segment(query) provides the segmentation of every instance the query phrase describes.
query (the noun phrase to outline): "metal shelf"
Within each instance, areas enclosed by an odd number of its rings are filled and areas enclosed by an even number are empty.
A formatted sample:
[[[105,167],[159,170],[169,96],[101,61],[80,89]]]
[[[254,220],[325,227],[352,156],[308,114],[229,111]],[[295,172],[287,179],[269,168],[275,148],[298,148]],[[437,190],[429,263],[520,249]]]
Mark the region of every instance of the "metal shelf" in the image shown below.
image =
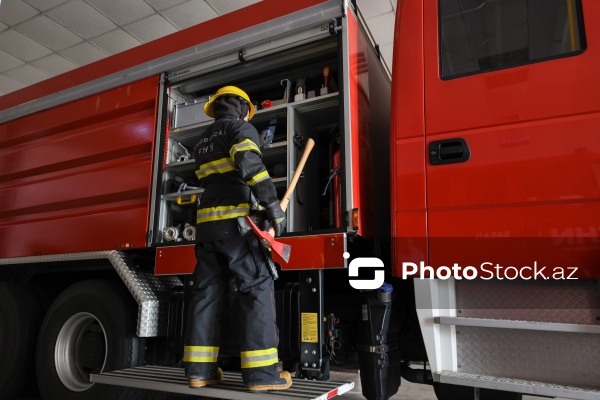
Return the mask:
[[[194,159],[188,159],[188,160],[179,162],[169,163],[166,167],[168,171],[184,176],[193,173],[194,165]],[[270,157],[287,154],[287,141],[281,141],[272,144],[262,150],[263,159],[267,159]]]

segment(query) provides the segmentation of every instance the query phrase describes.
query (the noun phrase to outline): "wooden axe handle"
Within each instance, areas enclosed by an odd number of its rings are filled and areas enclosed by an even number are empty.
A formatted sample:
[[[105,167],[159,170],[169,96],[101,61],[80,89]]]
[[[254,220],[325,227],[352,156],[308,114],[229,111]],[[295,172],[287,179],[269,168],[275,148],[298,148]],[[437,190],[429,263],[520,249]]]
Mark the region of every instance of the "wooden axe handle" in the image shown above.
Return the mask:
[[[305,148],[297,166],[289,186],[286,191],[280,203],[281,208],[285,212],[297,183],[302,172],[308,157],[315,144],[314,140],[311,138],[309,138],[306,143]]]
[[[306,143],[303,153],[299,161],[289,186],[286,191],[280,203],[281,208],[285,212],[298,181],[306,162],[309,155],[315,144],[315,141],[311,138],[309,138]],[[267,231],[274,237],[274,229],[272,227]]]

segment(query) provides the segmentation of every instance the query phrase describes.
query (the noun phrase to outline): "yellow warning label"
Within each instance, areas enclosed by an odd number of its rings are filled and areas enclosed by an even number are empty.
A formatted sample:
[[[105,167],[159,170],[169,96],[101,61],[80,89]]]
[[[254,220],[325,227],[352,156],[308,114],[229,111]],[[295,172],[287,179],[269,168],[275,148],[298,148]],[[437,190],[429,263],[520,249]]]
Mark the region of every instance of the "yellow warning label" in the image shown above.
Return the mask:
[[[301,313],[301,337],[302,342],[318,343],[318,317],[317,313]]]

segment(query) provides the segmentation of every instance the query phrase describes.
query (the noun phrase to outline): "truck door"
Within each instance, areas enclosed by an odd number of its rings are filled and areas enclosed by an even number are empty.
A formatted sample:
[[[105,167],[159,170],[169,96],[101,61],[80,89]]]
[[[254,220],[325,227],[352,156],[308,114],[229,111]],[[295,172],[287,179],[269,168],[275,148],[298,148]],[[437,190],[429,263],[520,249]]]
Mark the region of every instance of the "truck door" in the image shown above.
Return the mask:
[[[593,46],[599,34],[591,22],[600,18],[600,3],[593,0],[431,0],[424,3],[424,36],[428,227],[430,240],[430,262],[434,265],[462,264],[479,265],[483,262],[519,264],[536,262],[557,265],[579,266],[592,265],[592,253],[597,252],[600,228],[600,140],[598,133],[600,122],[600,82],[598,75],[599,48]]]

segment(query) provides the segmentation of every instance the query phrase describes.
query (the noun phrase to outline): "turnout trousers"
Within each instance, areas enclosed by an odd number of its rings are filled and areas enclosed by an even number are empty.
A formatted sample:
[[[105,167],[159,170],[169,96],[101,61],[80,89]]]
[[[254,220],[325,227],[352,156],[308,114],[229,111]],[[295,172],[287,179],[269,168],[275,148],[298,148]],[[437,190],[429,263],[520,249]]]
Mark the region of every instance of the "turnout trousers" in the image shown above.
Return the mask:
[[[184,341],[184,363],[187,377],[210,376],[216,373],[221,331],[220,321],[227,304],[231,278],[237,291],[239,309],[231,309],[238,317],[240,342],[242,377],[246,385],[253,385],[271,383],[279,379],[277,346],[279,341],[274,296],[274,283],[267,266],[264,253],[258,240],[253,234],[222,240],[198,243],[196,247],[197,262],[193,279],[193,293],[189,305],[187,326]]]

